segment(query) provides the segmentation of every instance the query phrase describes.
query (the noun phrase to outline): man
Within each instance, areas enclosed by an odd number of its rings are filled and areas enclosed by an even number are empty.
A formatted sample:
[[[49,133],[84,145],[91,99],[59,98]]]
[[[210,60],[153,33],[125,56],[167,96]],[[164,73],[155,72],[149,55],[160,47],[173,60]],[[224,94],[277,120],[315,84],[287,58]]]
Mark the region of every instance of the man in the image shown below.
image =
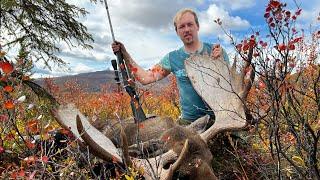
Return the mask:
[[[208,107],[202,99],[197,93],[193,87],[188,77],[187,77],[184,65],[184,61],[192,54],[209,54],[214,59],[223,55],[228,62],[228,58],[226,54],[220,46],[201,42],[198,35],[199,29],[199,22],[196,13],[190,9],[183,9],[178,12],[174,18],[174,24],[177,35],[179,36],[183,43],[183,47],[177,50],[170,52],[163,57],[160,62],[149,70],[145,70],[138,65],[136,63],[129,54],[122,43],[116,42],[111,45],[114,52],[121,51],[128,66],[132,68],[132,71],[137,80],[144,85],[163,79],[172,72],[176,77],[180,96],[181,116],[179,123],[183,125],[189,124],[199,118],[207,114],[213,116],[213,112]]]

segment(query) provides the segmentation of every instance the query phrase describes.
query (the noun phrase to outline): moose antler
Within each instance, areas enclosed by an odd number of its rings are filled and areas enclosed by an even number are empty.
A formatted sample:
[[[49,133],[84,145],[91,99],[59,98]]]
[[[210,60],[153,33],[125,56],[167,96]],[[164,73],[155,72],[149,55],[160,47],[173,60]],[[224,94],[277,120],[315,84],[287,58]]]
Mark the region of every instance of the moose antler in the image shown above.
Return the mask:
[[[229,66],[227,62],[221,57],[213,60],[209,56],[195,55],[185,61],[185,67],[193,86],[197,92],[204,100],[214,112],[215,116],[215,123],[206,131],[201,134],[201,136],[206,142],[214,137],[219,132],[227,130],[237,130],[246,127],[247,123],[246,112],[247,114],[247,109],[245,105],[245,100],[251,87],[254,76],[253,71],[250,75],[250,79],[247,84],[245,81],[246,69],[250,66],[252,57],[253,50],[252,47],[249,51],[248,58],[243,68],[240,73],[237,72],[236,65],[237,61],[235,60],[231,68]]]
[[[108,160],[112,159],[114,161],[118,162],[122,162],[122,158],[121,158],[117,149],[110,139],[107,138],[105,139],[103,134],[94,127],[93,127],[82,113],[76,108],[74,104],[70,104],[66,105],[60,105],[58,109],[52,111],[52,113],[58,122],[62,127],[71,131],[76,138],[78,140],[82,143],[86,142],[89,143],[99,143],[99,150],[95,150],[98,148],[93,148],[93,152],[96,152],[97,156],[102,156],[99,154],[104,154],[104,160]],[[77,130],[80,129],[82,130],[80,132],[87,132],[84,136]],[[86,136],[87,140],[88,141],[83,141],[82,137],[83,137]],[[89,138],[94,137],[94,139],[89,140],[91,139]]]

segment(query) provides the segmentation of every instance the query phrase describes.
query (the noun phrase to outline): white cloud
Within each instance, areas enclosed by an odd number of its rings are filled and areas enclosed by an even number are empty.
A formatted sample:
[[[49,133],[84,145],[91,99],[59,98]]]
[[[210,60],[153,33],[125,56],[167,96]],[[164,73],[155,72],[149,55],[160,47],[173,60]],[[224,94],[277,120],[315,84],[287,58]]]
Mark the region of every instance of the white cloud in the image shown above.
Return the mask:
[[[251,26],[249,22],[247,20],[243,19],[238,16],[231,16],[227,11],[220,7],[219,7],[215,4],[211,4],[207,10],[200,13],[199,17],[200,25],[200,33],[207,34],[205,35],[214,34],[221,34],[221,28],[213,21],[219,18],[222,22],[223,27],[227,29],[228,30],[243,30],[247,29]]]
[[[173,27],[172,18],[179,9],[183,8],[190,7],[198,11],[201,25],[200,34],[205,35],[212,35],[221,36],[219,29],[213,22],[215,18],[220,17],[228,28],[235,30],[245,29],[250,25],[248,21],[244,20],[237,16],[233,17],[228,12],[214,4],[209,6],[208,0],[156,0],[152,1],[148,0],[132,0],[128,1],[122,0],[109,0],[108,2],[115,38],[124,43],[128,51],[137,62],[137,63],[147,69],[159,61],[163,56],[171,50],[179,48],[182,44],[176,35]],[[61,43],[62,51],[59,56],[63,58],[69,65],[70,71],[62,71],[58,68],[52,68],[55,70],[51,74],[55,75],[60,73],[61,75],[100,70],[108,68],[103,64],[115,57],[110,46],[112,41],[107,14],[104,4],[100,3],[93,4],[88,1],[67,0],[71,3],[86,9],[90,13],[85,17],[79,20],[87,27],[89,32],[93,35],[94,41],[92,50],[85,50],[76,47],[70,48]]]
[[[313,7],[312,8],[307,10],[305,9],[302,10],[301,15],[299,20],[301,20],[303,22],[307,23],[311,24],[310,23],[314,25],[317,24],[319,25],[319,20],[317,20],[318,15],[319,17],[320,11],[320,2],[318,1],[319,2],[315,2]]]
[[[245,9],[252,7],[256,4],[256,0],[213,0],[211,1],[226,9],[236,10]]]
[[[39,64],[35,64],[35,66],[32,71],[32,78],[39,78],[54,77],[70,75],[77,74],[70,71],[70,70],[66,68],[52,67],[52,71],[45,69],[40,65]]]
[[[196,0],[198,1],[190,0],[151,0],[153,1],[147,0],[132,0],[128,1],[122,0],[116,1],[110,1],[110,11],[117,21],[122,22],[128,22],[142,26],[145,28],[153,28],[157,29],[162,28],[166,28],[172,25],[172,18],[179,9],[187,7],[192,7],[196,8],[198,6],[203,4],[205,2],[202,0]]]
[[[84,73],[88,72],[95,71],[95,69],[86,65],[82,63],[78,63],[73,69],[74,72],[77,73]]]

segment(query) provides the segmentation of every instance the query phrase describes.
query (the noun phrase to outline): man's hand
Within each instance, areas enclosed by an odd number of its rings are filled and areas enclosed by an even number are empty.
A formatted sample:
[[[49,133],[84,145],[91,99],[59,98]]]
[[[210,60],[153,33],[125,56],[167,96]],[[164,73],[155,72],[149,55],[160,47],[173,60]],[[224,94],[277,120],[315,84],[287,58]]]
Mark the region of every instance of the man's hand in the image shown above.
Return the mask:
[[[213,45],[212,48],[211,57],[212,59],[216,59],[222,56],[223,56],[223,51],[220,45],[221,44],[215,44],[217,45]]]
[[[111,46],[114,53],[115,54],[120,51],[123,53],[126,52],[125,46],[120,42],[116,41],[114,42],[113,42]]]

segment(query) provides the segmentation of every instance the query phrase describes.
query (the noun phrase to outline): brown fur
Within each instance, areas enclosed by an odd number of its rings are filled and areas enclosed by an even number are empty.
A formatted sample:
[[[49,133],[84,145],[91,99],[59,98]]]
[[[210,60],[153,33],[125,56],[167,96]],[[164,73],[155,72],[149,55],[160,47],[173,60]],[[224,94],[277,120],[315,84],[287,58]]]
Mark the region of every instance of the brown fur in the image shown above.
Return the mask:
[[[120,130],[121,126],[122,126],[127,138],[129,146],[137,143],[139,138],[139,142],[144,142],[148,141],[152,139],[159,139],[162,133],[167,130],[173,127],[174,127],[175,123],[174,122],[171,118],[167,117],[163,118],[157,117],[151,117],[144,121],[139,124],[135,124],[132,118],[130,119],[124,120],[121,124],[118,122],[107,121],[109,122],[99,120],[93,121],[92,124],[95,127],[101,132],[102,132],[109,138],[110,138],[115,145],[119,145]]]
[[[180,154],[184,144],[185,140],[188,139],[189,141],[188,155],[182,164],[176,172],[179,178],[183,177],[183,178],[200,180],[203,179],[217,179],[213,172],[213,171],[210,165],[213,157],[207,145],[197,133],[190,130],[186,128],[179,126],[175,126],[167,131],[162,135],[161,140],[164,141],[165,146],[166,150],[172,149],[175,153]]]

